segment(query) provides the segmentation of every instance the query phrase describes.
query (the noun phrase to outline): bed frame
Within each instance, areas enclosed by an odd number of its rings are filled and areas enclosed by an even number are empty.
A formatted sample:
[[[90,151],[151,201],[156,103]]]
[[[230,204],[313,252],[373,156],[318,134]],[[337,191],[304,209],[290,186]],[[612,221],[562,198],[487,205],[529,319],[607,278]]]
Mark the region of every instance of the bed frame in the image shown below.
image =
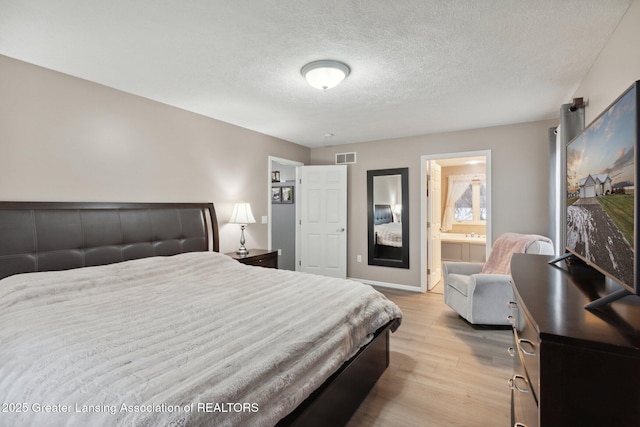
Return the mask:
[[[132,259],[199,251],[219,251],[219,232],[214,206],[210,203],[115,203],[75,202],[0,202],[0,279],[18,273],[59,270],[114,263]],[[345,425],[389,364],[389,331],[393,322],[377,330],[373,340],[348,361],[294,411],[279,422],[277,426],[336,426]]]
[[[218,228],[213,204],[120,203],[0,202],[0,278],[18,273],[59,270],[107,264],[133,259],[197,251],[218,250]]]

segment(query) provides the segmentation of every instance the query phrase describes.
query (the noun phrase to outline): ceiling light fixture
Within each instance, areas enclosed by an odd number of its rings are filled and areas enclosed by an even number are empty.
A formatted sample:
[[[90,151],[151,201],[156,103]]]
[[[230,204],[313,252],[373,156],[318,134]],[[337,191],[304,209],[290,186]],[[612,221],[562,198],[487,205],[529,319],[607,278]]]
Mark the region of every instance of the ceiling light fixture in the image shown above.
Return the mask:
[[[341,62],[332,60],[318,60],[307,64],[302,67],[301,72],[302,75],[312,87],[322,90],[326,90],[336,86],[350,74],[350,70],[349,66]]]

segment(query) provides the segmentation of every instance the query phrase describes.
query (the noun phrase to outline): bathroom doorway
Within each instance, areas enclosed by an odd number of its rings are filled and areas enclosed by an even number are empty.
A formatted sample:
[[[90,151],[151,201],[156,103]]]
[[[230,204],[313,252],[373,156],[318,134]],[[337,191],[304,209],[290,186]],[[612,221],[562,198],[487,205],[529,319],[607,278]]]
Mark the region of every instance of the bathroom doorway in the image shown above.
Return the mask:
[[[442,293],[442,261],[485,262],[491,243],[491,150],[478,151],[421,156],[421,175],[422,179],[421,206],[421,290]]]

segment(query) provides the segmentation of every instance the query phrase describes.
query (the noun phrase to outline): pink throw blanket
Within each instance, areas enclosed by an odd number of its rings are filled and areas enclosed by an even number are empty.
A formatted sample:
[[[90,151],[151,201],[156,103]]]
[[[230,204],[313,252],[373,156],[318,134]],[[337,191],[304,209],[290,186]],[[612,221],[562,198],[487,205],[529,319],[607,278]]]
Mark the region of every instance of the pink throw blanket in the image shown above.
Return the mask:
[[[532,234],[505,233],[495,241],[488,258],[482,269],[482,274],[510,274],[510,262],[513,253],[525,253],[528,247],[533,243],[537,241],[544,241],[552,244],[550,239],[544,236]]]

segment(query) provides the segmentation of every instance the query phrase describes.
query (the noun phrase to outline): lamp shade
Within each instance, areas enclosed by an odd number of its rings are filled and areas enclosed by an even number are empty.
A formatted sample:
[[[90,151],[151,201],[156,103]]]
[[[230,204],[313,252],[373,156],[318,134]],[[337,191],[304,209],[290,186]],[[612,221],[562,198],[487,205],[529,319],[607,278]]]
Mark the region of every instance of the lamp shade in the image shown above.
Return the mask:
[[[256,222],[254,217],[249,203],[244,202],[240,202],[235,204],[229,223],[240,224],[250,224]]]
[[[336,86],[349,75],[350,71],[349,66],[339,61],[327,60],[320,60],[309,63],[302,67],[301,73],[312,87],[323,90],[327,90]]]

